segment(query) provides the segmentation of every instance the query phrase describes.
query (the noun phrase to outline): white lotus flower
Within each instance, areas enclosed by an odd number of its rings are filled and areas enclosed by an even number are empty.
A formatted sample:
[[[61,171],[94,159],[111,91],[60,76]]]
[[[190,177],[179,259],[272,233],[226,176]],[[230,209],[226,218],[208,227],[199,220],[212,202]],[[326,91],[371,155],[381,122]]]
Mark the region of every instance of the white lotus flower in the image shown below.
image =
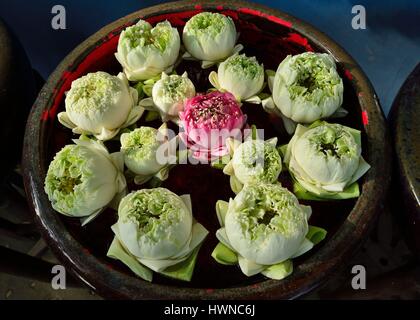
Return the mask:
[[[236,140],[230,139],[228,143],[231,159],[224,168],[223,172],[230,176],[230,184],[233,192],[237,193],[242,189],[243,185],[255,182],[261,182],[272,183],[276,182],[281,171],[282,167],[282,160],[276,148],[277,138],[273,138],[266,141],[258,139],[248,139],[242,143]]]
[[[159,158],[160,154],[159,149],[165,144],[167,151],[175,157],[176,157],[177,138],[175,137],[168,141],[167,127],[164,123],[159,129],[143,126],[128,133],[123,133],[120,138],[121,144],[121,151],[124,156],[124,161],[128,169],[135,174],[134,182],[137,184],[142,184],[155,177],[162,181],[167,179],[170,167],[169,154],[165,157]]]
[[[160,22],[154,27],[146,21],[140,19],[135,25],[128,27],[122,31],[119,39],[117,52],[115,56],[122,66],[125,74],[130,81],[146,80],[158,75],[164,71],[171,72],[178,57],[180,48],[180,38],[177,29],[172,27],[169,21]]]
[[[74,140],[75,144],[68,145],[58,152],[49,166],[45,181],[45,190],[54,209],[62,214],[73,217],[85,217],[82,221],[84,225],[91,220],[114,200],[117,200],[115,196],[123,194],[127,185],[122,171],[124,165],[122,155],[120,152],[109,154],[106,148],[100,142],[87,139],[88,140]]]
[[[268,112],[277,114],[282,118],[286,130],[289,134],[293,134],[297,123],[311,123],[317,120],[330,117],[344,117],[348,112],[341,105],[343,101],[343,82],[337,72],[335,63],[331,55],[323,53],[307,52],[293,56],[289,55],[279,65],[277,71],[267,70],[267,81],[273,96],[262,101],[263,108]]]
[[[219,13],[203,12],[192,17],[186,24],[183,30],[183,43],[186,47],[187,53],[183,58],[194,58],[202,61],[202,67],[206,68],[218,62],[222,61],[231,55],[238,52],[243,48],[242,45],[235,46],[238,36],[235,26],[232,18]]]
[[[285,154],[284,161],[293,177],[301,187],[317,198],[340,199],[355,197],[359,196],[359,189],[356,182],[361,176],[365,174],[370,167],[366,162],[361,155],[361,142],[360,131],[344,126],[337,124],[331,124],[319,121],[307,128],[301,125],[298,126],[294,135],[288,145]],[[299,193],[305,198],[305,194]]]
[[[99,140],[108,140],[114,137],[118,133],[121,128],[125,128],[136,122],[144,112],[144,108],[137,106],[138,94],[136,90],[130,87],[125,76],[121,73],[116,77],[105,72],[99,71],[100,72],[90,73],[72,82],[71,88],[67,93],[65,101],[66,112],[62,112],[58,114],[58,120],[65,126],[73,130],[74,133],[81,134],[93,135]]]
[[[179,112],[183,110],[186,99],[194,97],[196,92],[194,85],[188,77],[187,73],[185,71],[182,76],[176,75],[167,75],[166,73],[162,73],[161,79],[154,83],[152,91],[152,98],[146,98],[140,101],[140,105],[147,109],[154,111],[158,111],[161,116],[163,122],[170,120],[177,122],[179,118]]]
[[[328,117],[334,114],[341,105],[343,101],[343,82],[336,70],[335,63],[331,55],[323,53],[306,52],[301,54],[293,56],[288,56],[280,63],[275,76],[272,89],[274,103],[284,116],[298,123],[311,123],[319,119]]]
[[[291,259],[304,254],[325,237],[325,230],[318,228],[313,229],[308,226],[308,220],[311,214],[311,208],[299,204],[297,198],[290,192],[279,184],[253,183],[244,186],[234,199],[230,199],[229,203],[219,200],[216,205],[217,216],[222,227],[216,233],[216,237],[220,242],[211,255],[219,262],[223,264],[234,264],[238,263],[243,273],[248,276],[261,273],[268,277],[275,279],[281,279],[289,275],[293,268]]]
[[[115,234],[115,238],[108,252],[108,256],[119,259],[138,275],[148,281],[152,281],[152,271],[159,272],[189,281],[192,275],[193,267],[183,263],[190,259],[195,259],[198,249],[208,232],[204,227],[193,219],[191,207],[191,201],[189,195],[178,196],[166,188],[156,188],[152,189],[144,189],[130,193],[120,203],[118,214],[118,222],[111,227]],[[168,267],[172,267],[172,272],[164,273]]]
[[[260,103],[261,101],[257,94],[262,90],[264,83],[264,67],[258,63],[255,57],[248,57],[244,54],[241,55],[235,54],[218,65],[218,72],[212,71],[209,76],[209,80],[214,87],[221,91],[227,91],[231,93],[240,101],[245,101],[253,103]]]

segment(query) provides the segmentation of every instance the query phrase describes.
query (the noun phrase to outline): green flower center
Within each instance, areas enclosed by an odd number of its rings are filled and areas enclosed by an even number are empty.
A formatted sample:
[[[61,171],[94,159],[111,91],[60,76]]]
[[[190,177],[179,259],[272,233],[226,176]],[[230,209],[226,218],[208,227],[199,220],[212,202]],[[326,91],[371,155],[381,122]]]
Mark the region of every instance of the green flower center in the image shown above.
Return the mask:
[[[301,77],[298,81],[297,85],[302,87],[306,88],[308,93],[312,93],[315,89],[319,87],[319,85],[314,77],[310,74],[309,74]]]
[[[130,218],[135,219],[140,229],[143,229],[144,232],[147,233],[147,227],[153,224],[157,220],[159,220],[162,214],[167,211],[173,210],[173,206],[169,203],[159,202],[154,199],[150,198],[150,194],[147,194],[147,196],[137,196],[133,199],[132,204],[129,215]]]
[[[154,156],[154,152],[158,145],[157,136],[158,132],[155,128],[147,127],[141,127],[129,133],[125,137],[121,142],[123,147],[121,149],[126,156],[137,159],[141,159],[146,158],[150,156]]]
[[[297,76],[296,81],[288,88],[292,99],[301,96],[308,100],[313,101],[318,104],[323,99],[326,97],[330,97],[334,96],[334,87],[342,81],[333,67],[326,62],[325,58],[313,53],[305,53],[298,56],[291,65],[291,68],[297,72]]]
[[[56,177],[56,183],[55,187],[57,191],[62,193],[63,194],[68,194],[73,193],[75,187],[81,183],[82,182],[81,178],[81,174],[79,176],[75,178],[66,176],[59,178]]]
[[[229,22],[230,18],[218,13],[204,12],[196,15],[191,18],[188,22],[186,26],[187,30],[188,31],[194,34],[199,35],[205,34],[214,37],[221,33]]]
[[[328,157],[334,157],[339,159],[343,157],[353,157],[357,154],[356,145],[353,138],[351,134],[342,129],[340,126],[336,126],[333,128],[326,126],[321,126],[311,130],[314,130],[309,139],[311,143],[315,147],[317,151],[323,154]]]
[[[242,230],[247,233],[251,240],[255,240],[261,236],[266,236],[271,233],[279,233],[286,236],[299,233],[300,228],[305,221],[306,217],[299,207],[297,201],[290,192],[278,185],[268,184],[252,184],[244,187],[242,191],[246,200],[242,208],[238,213],[238,219],[241,225]]]
[[[171,35],[172,29],[168,22],[164,22],[158,23],[153,29],[149,23],[144,22],[139,24],[129,27],[125,30],[124,37],[128,42],[131,48],[141,47],[145,47],[149,46],[157,49],[161,52],[164,52],[168,45],[171,39]]]
[[[246,78],[251,79],[261,76],[263,73],[263,68],[258,62],[255,57],[246,57],[244,53],[241,55],[235,55],[227,59],[226,64],[226,69],[236,73],[240,74]]]
[[[83,148],[75,145],[68,145],[57,153],[52,162],[50,163],[45,181],[45,190],[50,200],[67,210],[71,210],[79,199],[78,198],[82,189],[78,187],[83,185],[85,181],[89,179],[92,175],[89,168],[88,159],[85,157]]]
[[[263,217],[259,217],[257,221],[257,223],[261,224],[268,225],[270,224],[272,219],[277,215],[276,212],[270,211],[266,211],[263,213]]]
[[[121,91],[120,85],[120,80],[116,77],[104,72],[98,72],[94,73],[90,73],[74,81],[71,88],[66,97],[66,107],[70,108],[72,111],[80,113],[86,113],[90,111],[105,111],[110,105],[113,95],[117,92]]]
[[[263,170],[255,178],[262,181],[271,183],[275,180],[281,169],[281,160],[280,156],[274,146],[266,142],[257,140],[245,142],[243,146],[241,158],[243,163],[247,168],[252,169],[262,165]]]
[[[181,76],[171,75],[164,80],[163,85],[164,89],[163,96],[170,101],[178,101],[185,98],[188,92],[188,84],[187,81],[189,80]]]
[[[134,222],[138,225],[140,235],[145,235],[152,241],[158,242],[161,237],[160,233],[158,231],[159,228],[165,230],[172,225],[179,223],[181,218],[180,211],[183,209],[182,204],[180,199],[169,191],[163,188],[156,188],[154,189],[143,189],[136,192],[130,199],[124,210],[125,217],[123,218]]]

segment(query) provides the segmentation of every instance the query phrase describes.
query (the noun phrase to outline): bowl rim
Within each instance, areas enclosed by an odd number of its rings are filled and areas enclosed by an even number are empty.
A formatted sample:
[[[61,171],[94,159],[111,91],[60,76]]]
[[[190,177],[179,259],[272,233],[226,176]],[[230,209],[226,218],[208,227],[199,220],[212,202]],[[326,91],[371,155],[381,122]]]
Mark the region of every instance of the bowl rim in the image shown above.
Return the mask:
[[[22,162],[25,188],[37,224],[49,246],[72,274],[103,296],[108,298],[137,299],[245,299],[253,298],[272,299],[287,299],[296,298],[310,291],[324,282],[332,273],[340,268],[360,245],[377,215],[386,195],[390,183],[391,155],[388,132],[384,115],[372,86],[367,78],[356,62],[342,48],[326,35],[307,23],[281,11],[258,4],[244,1],[229,2],[223,1],[193,1],[186,0],[156,5],[139,10],[115,21],[102,28],[84,41],[65,57],[48,79],[38,96],[28,118],[25,134]],[[299,33],[333,56],[345,68],[346,73],[357,93],[364,120],[364,130],[367,136],[367,154],[372,167],[366,175],[362,193],[346,219],[333,236],[317,252],[299,265],[291,276],[281,281],[266,280],[256,284],[220,289],[179,287],[150,283],[113,269],[88,252],[79,242],[72,237],[52,207],[44,191],[44,182],[45,170],[42,166],[42,157],[41,152],[44,139],[40,120],[44,111],[48,109],[56,93],[53,89],[60,85],[59,81],[68,67],[74,63],[80,63],[77,59],[93,49],[104,36],[116,30],[122,31],[120,27],[139,18],[145,18],[169,12],[177,12],[197,9],[210,10],[220,10],[221,6],[225,9],[237,10],[246,8],[246,13],[257,15],[269,20],[273,19]]]

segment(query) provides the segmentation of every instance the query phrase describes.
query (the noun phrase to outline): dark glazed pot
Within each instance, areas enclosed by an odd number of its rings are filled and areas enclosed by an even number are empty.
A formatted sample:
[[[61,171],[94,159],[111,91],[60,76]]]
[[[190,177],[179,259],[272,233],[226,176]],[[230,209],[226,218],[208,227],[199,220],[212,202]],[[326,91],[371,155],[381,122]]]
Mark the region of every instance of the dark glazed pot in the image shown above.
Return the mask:
[[[287,14],[258,5],[239,1],[232,2],[227,5],[225,1],[181,1],[157,6],[138,11],[103,28],[84,42],[65,58],[48,80],[41,92],[30,115],[27,127],[24,150],[24,169],[26,189],[35,213],[35,218],[50,246],[68,269],[100,294],[108,298],[139,299],[242,299],[251,298],[274,299],[296,298],[318,286],[340,267],[345,264],[366,236],[375,217],[380,212],[390,181],[390,150],[384,117],[371,85],[354,60],[340,47],[326,36],[309,25]],[[114,73],[119,70],[113,54],[116,50],[119,34],[123,28],[134,23],[141,17],[153,23],[167,19],[180,29],[191,16],[203,10],[219,11],[232,17],[241,33],[240,42],[244,44],[250,54],[261,54],[265,66],[274,70],[287,53],[296,53],[308,50],[331,53],[337,62],[339,71],[345,82],[345,100],[350,113],[344,123],[349,124],[363,132],[364,156],[372,167],[361,181],[362,193],[358,200],[329,204],[313,204],[326,212],[331,205],[337,212],[320,215],[317,221],[326,222],[320,226],[328,225],[329,237],[312,254],[296,262],[294,273],[282,281],[268,280],[262,277],[241,278],[236,282],[227,282],[235,278],[239,271],[218,266],[208,258],[211,249],[203,248],[197,263],[203,271],[196,270],[198,281],[188,284],[157,279],[152,284],[135,277],[122,267],[105,257],[106,249],[100,244],[85,245],[96,238],[109,245],[109,227],[104,231],[91,226],[81,231],[77,221],[64,218],[53,210],[43,189],[44,178],[51,157],[63,143],[56,115],[63,107],[64,92],[69,89],[71,81],[88,72],[104,69]],[[111,224],[114,217],[103,214],[96,223]],[[226,279],[226,285],[220,284],[219,278]],[[180,191],[184,187],[182,183],[176,190]],[[214,238],[207,240],[213,246]],[[189,72],[190,76],[199,76]]]
[[[420,132],[418,129],[420,122],[420,65],[419,63],[406,80],[400,90],[394,101],[390,114],[390,121],[393,139],[396,162],[396,180],[400,183],[395,185],[395,194],[400,194],[401,198],[401,203],[405,209],[405,213],[400,210],[396,210],[402,219],[409,246],[413,249],[418,259],[420,259],[420,153]]]
[[[2,116],[0,118],[0,136],[3,142],[3,147],[5,151],[0,169],[0,183],[3,183],[5,177],[20,160],[23,142],[23,137],[25,122],[31,106],[35,100],[39,87],[37,88],[32,68],[25,52],[19,40],[0,17],[0,108]]]

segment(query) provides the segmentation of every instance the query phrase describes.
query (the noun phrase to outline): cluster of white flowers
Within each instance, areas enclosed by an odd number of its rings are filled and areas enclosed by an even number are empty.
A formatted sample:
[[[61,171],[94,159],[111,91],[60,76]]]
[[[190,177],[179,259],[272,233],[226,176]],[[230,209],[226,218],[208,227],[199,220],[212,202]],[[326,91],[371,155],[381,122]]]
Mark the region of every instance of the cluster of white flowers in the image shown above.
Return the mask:
[[[81,137],[58,152],[50,164],[45,180],[45,190],[55,210],[68,216],[81,218],[83,225],[91,221],[108,206],[118,211],[118,221],[111,227],[115,235],[107,256],[121,261],[140,277],[148,281],[152,280],[153,271],[185,281],[191,280],[198,251],[209,231],[194,219],[189,195],[178,195],[165,188],[144,188],[127,194],[130,182],[140,185],[147,183],[152,186],[166,179],[172,164],[158,162],[157,151],[163,143],[169,144],[169,154],[179,160],[178,141],[192,141],[220,159],[212,164],[229,176],[231,189],[237,195],[228,202],[220,200],[216,203],[216,212],[221,228],[215,233],[219,242],[211,255],[218,263],[230,265],[238,263],[244,275],[251,276],[260,273],[272,279],[282,279],[293,271],[292,259],[305,253],[327,236],[324,229],[308,225],[312,207],[300,205],[298,199],[315,200],[354,198],[360,195],[357,181],[370,167],[362,157],[361,132],[345,126],[321,121],[326,118],[346,115],[343,107],[343,82],[338,73],[333,58],[329,54],[308,52],[285,58],[278,66],[277,71],[267,70],[256,59],[239,53],[243,47],[237,41],[239,36],[232,18],[219,13],[202,12],[192,17],[183,28],[182,39],[186,51],[182,52],[180,33],[167,21],[158,23],[153,27],[148,21],[141,20],[121,32],[115,56],[124,70],[116,76],[101,71],[90,73],[74,81],[65,97],[65,111],[58,114],[58,121]],[[241,108],[242,103],[261,104],[261,108],[282,118],[285,130],[294,135],[287,145],[279,146],[277,137],[266,140],[258,138],[254,125],[250,135],[240,142],[231,132],[245,131],[247,119]],[[209,75],[209,82],[217,92],[197,94],[195,86],[186,72],[179,76],[175,70],[181,58],[201,61],[202,69],[218,65]],[[199,132],[209,133],[213,129],[226,129],[229,134],[222,139],[218,135],[216,149],[210,146]],[[147,109],[148,117],[161,118],[163,124],[157,129],[154,125],[137,127],[137,122]],[[281,186],[278,178],[286,170],[293,180],[293,193]],[[184,133],[169,139],[167,121],[173,121],[183,129]],[[120,141],[119,152],[109,153],[103,142],[109,140]],[[266,82],[271,93],[263,92]]]

